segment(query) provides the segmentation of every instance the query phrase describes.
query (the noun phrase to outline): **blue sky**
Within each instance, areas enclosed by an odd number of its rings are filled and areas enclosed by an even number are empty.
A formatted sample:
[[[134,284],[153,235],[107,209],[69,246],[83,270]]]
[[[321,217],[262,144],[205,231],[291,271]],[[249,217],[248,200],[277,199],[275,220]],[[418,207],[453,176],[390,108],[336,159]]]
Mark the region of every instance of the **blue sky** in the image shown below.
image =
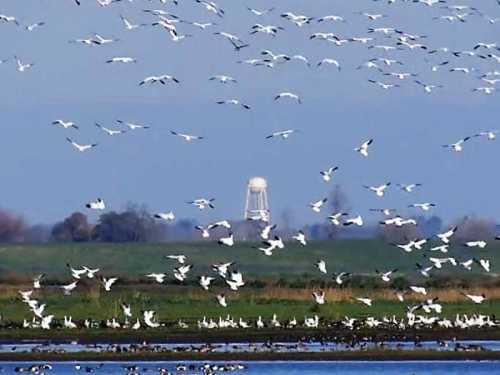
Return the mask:
[[[2,206],[24,215],[31,222],[53,222],[84,206],[87,201],[102,196],[110,208],[120,210],[130,201],[146,204],[153,211],[173,210],[180,217],[194,217],[202,222],[215,218],[242,218],[246,181],[257,174],[268,179],[271,208],[276,217],[286,208],[292,209],[299,224],[322,220],[307,208],[308,203],[326,196],[333,186],[322,182],[318,171],[337,164],[341,169],[334,180],[346,190],[353,212],[369,217],[368,208],[381,207],[405,208],[410,203],[432,201],[438,205],[433,213],[448,219],[472,213],[498,220],[500,203],[497,197],[500,179],[495,167],[500,154],[499,143],[477,138],[467,144],[464,153],[454,154],[440,147],[468,135],[499,127],[500,106],[498,93],[490,96],[470,92],[478,84],[479,73],[500,68],[500,64],[475,57],[431,56],[422,51],[398,51],[387,54],[403,61],[406,65],[386,70],[417,73],[424,82],[444,84],[444,88],[428,96],[413,82],[403,82],[400,89],[384,91],[368,83],[367,78],[391,81],[377,73],[355,69],[360,63],[385,54],[354,43],[339,48],[327,42],[308,40],[313,31],[334,32],[344,37],[366,36],[369,26],[395,27],[410,33],[428,35],[422,41],[433,48],[448,46],[453,50],[470,50],[478,41],[498,42],[500,22],[492,25],[479,16],[469,15],[466,23],[449,23],[432,19],[450,12],[410,3],[387,4],[381,1],[217,1],[227,13],[221,20],[190,0],[183,0],[178,7],[141,0],[101,8],[94,0],[84,0],[79,8],[69,0],[3,0],[0,13],[16,16],[23,25],[45,20],[46,25],[30,33],[12,24],[0,24],[1,58],[17,56],[36,65],[26,73],[17,72],[13,61],[0,65],[0,103],[3,134],[0,139]],[[120,13],[135,22],[151,22],[155,19],[141,9],[167,9],[187,20],[219,23],[205,32],[183,23],[177,27],[182,32],[194,37],[175,44],[164,30],[147,27],[129,33],[120,21]],[[238,60],[257,57],[263,49],[307,56],[314,65],[323,58],[335,58],[343,65],[340,74],[333,67],[316,68],[293,62],[272,69],[236,64]],[[317,17],[332,14],[345,16],[347,23],[314,23],[299,28],[278,16],[286,10]],[[113,128],[116,118],[151,125],[151,130],[131,132],[119,137],[108,137],[94,126],[94,121]],[[382,200],[361,187],[387,182],[425,184],[415,195],[407,196],[393,187]],[[121,41],[105,46],[87,46],[67,43],[72,39],[87,37],[95,32]],[[182,84],[138,87],[144,76],[172,73]],[[237,54],[226,40],[211,34],[217,30],[235,33],[252,45]],[[216,211],[201,214],[183,202],[203,196],[216,198]],[[430,71],[430,64],[450,60],[449,67],[475,67],[479,71],[469,75]],[[284,26],[278,36],[249,35],[250,27],[257,22]],[[82,143],[98,142],[100,146],[88,153],[76,153],[65,140],[67,135]],[[187,144],[169,134],[169,129],[206,136],[202,142]],[[231,106],[217,106],[215,100],[237,97],[252,106],[251,112]],[[272,101],[280,91],[291,91],[302,95],[303,104]],[[301,130],[287,141],[263,139],[271,132],[291,128]],[[375,139],[369,158],[363,159],[352,149],[371,136]],[[500,17],[500,8],[494,0],[479,2],[480,9],[492,18]],[[239,80],[237,85],[223,85],[207,80],[213,74],[228,74]],[[131,56],[139,59],[137,64],[118,65],[104,64],[112,56]],[[248,12],[244,5],[260,8],[275,6],[275,11],[261,19]],[[50,125],[57,118],[73,120],[81,130],[66,130]],[[389,16],[377,22],[367,22],[357,11],[381,12]],[[395,43],[378,35],[378,44]]]

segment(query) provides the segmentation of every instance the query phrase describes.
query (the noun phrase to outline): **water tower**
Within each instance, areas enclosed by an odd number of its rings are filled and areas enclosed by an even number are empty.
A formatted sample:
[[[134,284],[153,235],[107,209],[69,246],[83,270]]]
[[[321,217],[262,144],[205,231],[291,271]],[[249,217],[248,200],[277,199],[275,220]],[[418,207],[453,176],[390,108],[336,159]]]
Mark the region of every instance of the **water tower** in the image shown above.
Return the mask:
[[[248,182],[245,209],[245,219],[250,220],[262,220],[268,222],[270,221],[270,214],[267,193],[267,183],[266,179],[259,177],[252,177]]]

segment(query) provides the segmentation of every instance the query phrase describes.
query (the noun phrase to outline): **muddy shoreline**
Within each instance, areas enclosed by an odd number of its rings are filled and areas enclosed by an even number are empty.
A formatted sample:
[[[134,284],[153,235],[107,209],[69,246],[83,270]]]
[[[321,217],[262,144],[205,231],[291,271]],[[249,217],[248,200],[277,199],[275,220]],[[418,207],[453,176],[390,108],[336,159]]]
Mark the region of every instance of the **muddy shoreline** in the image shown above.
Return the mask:
[[[99,362],[114,361],[126,362],[153,361],[271,361],[500,361],[500,352],[478,351],[465,352],[467,351],[444,352],[425,350],[427,351],[377,350],[331,352],[323,353],[314,352],[272,353],[90,353],[86,352],[74,353],[0,353],[0,361],[16,361],[23,362],[27,361],[44,362],[62,362],[95,361]]]
[[[95,344],[106,343],[110,344],[139,343],[146,342],[151,344],[160,343],[239,343],[276,342],[291,343],[301,341],[328,342],[356,342],[362,340],[374,342],[413,341],[447,341],[452,340],[473,341],[500,340],[500,328],[459,330],[455,329],[416,329],[401,331],[379,329],[346,330],[320,328],[322,329],[276,329],[246,330],[232,329],[212,331],[206,330],[144,330],[140,331],[108,330],[56,330],[52,331],[34,330],[0,330],[0,344],[14,344],[22,342],[41,342],[62,343],[77,342],[81,344]]]

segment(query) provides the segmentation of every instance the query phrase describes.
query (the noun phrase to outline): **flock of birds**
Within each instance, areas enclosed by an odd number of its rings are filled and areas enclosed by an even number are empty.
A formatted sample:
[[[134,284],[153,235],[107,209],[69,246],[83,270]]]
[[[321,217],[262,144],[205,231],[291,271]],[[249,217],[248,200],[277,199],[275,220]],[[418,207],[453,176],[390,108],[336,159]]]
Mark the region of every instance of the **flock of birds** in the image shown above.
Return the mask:
[[[217,373],[230,373],[243,371],[249,369],[246,364],[231,362],[226,363],[203,363],[199,365],[195,364],[178,363],[172,366],[170,371],[167,367],[139,366],[134,364],[126,365],[122,365],[121,367],[126,375],[138,375],[142,373],[152,372],[162,375],[171,375],[175,373],[198,373],[206,375],[214,375]],[[37,375],[42,375],[50,373],[55,367],[50,364],[45,363],[41,364],[33,364],[25,366],[15,366],[12,370],[16,373],[29,373]],[[92,373],[100,372],[100,371],[109,373],[114,370],[108,364],[100,363],[96,365],[84,364],[77,363],[71,366],[75,372]]]
[[[360,64],[356,69],[371,71],[368,83],[384,90],[394,90],[404,86],[416,85],[428,94],[445,87],[440,82],[442,75],[449,74],[474,77],[472,91],[489,95],[495,93],[500,82],[500,46],[496,42],[479,41],[468,50],[457,50],[433,45],[426,35],[415,34],[398,27],[388,26],[390,19],[386,14],[363,11],[351,16],[366,19],[371,25],[363,35],[344,36],[333,32],[314,32],[309,35],[310,42],[339,47],[355,43],[373,52],[374,57]],[[195,22],[184,19],[171,9],[144,9],[144,14],[152,18],[146,23],[138,23],[120,14],[125,33],[149,26],[161,29],[173,42],[182,42],[197,36],[182,32],[185,24],[204,32],[217,28],[213,35],[226,41],[236,54],[243,54],[253,41],[223,30],[220,26],[229,13],[215,2],[202,0],[160,0],[162,4],[175,6],[181,3],[202,7],[214,20],[207,22]],[[407,291],[396,291],[396,298],[403,303],[407,293],[421,294],[425,300],[408,307],[405,321],[387,317],[382,320],[345,318],[341,324],[352,329],[358,324],[373,327],[384,325],[411,327],[418,325],[438,325],[444,327],[498,326],[498,321],[483,315],[458,317],[453,321],[435,316],[417,315],[418,311],[441,314],[442,306],[437,299],[429,296],[429,291],[422,285],[411,285]],[[392,244],[406,253],[424,250],[424,245],[431,245],[426,251],[447,254],[441,257],[424,255],[425,263],[416,263],[416,270],[425,279],[448,265],[469,270],[476,266],[489,273],[491,269],[490,261],[479,253],[465,260],[447,255],[457,226],[436,235],[437,244],[431,238],[409,238],[407,242]],[[274,39],[285,33],[288,27],[298,27],[306,32],[312,24],[324,26],[352,21],[346,15],[309,16],[289,11],[278,14],[275,8],[262,10],[247,8],[249,13],[258,22],[249,28],[249,35],[262,34]],[[442,0],[388,0],[388,7],[396,3],[437,9],[441,15],[434,17],[436,21],[464,23],[476,18],[494,26],[499,20],[481,12],[480,6],[458,5]],[[295,62],[319,69],[330,69],[332,74],[342,74],[346,64],[332,57],[326,57],[317,62],[311,62],[305,55],[291,55],[263,50],[258,58],[238,59],[237,63],[257,67],[277,69],[284,64]],[[33,314],[33,319],[24,321],[23,327],[50,329],[55,322],[55,315],[47,313],[45,304],[35,295],[43,286],[43,274],[34,278],[32,290],[20,290],[22,300]],[[243,273],[237,269],[234,261],[212,265],[213,274],[198,275],[199,286],[208,293],[214,280],[221,278],[230,292],[236,292],[246,285]],[[123,322],[116,317],[106,320],[105,326],[111,328],[157,328],[163,326],[152,309],[134,313],[131,304],[122,303]],[[100,281],[105,292],[110,292],[120,278],[116,276],[104,276],[98,267],[74,267],[68,264],[71,282],[60,287],[66,296],[76,290],[82,278]],[[301,324],[295,319],[281,323],[276,316],[268,323],[260,317],[253,323],[228,317],[217,320],[203,318],[197,323],[200,328],[294,327]],[[266,217],[254,217],[262,242],[255,250],[264,256],[274,256],[286,247],[286,240],[275,233],[276,225],[268,222]],[[220,220],[209,224],[195,226],[202,239],[212,238],[215,228],[227,232],[215,239],[221,246],[232,247],[236,243],[230,220]],[[95,122],[95,127],[108,136],[120,136],[128,132],[151,129],[149,125],[119,119],[114,127]],[[400,228],[419,225],[415,219],[402,216],[393,208],[372,208],[383,215],[379,225]],[[171,254],[167,259],[176,262],[171,274],[179,284],[190,277],[193,266],[185,254]],[[333,212],[327,216],[332,226],[363,226],[365,221],[361,213]],[[485,130],[443,146],[455,152],[462,152],[467,141],[483,139],[493,141],[497,136],[498,130]],[[182,85],[182,80],[171,74],[147,75],[136,84],[142,87],[156,85]],[[71,40],[72,43],[98,47],[121,42],[116,38],[95,33],[90,36]],[[342,286],[350,276],[349,270],[336,274],[329,274],[326,260],[318,259],[315,265],[320,275],[332,278],[338,286]],[[281,91],[271,96],[275,102],[286,101],[300,105],[307,99],[295,92]],[[215,198],[200,197],[186,202],[201,211],[215,209]],[[90,328],[102,325],[89,319],[78,324],[69,316],[65,316],[61,324],[65,328]],[[376,138],[368,138],[353,149],[363,158],[369,158],[372,148],[376,146]],[[246,111],[254,110],[250,104],[238,98],[219,99],[213,104],[234,106]],[[99,143],[81,143],[68,135],[67,140],[77,153],[91,152]],[[394,185],[388,181],[380,185],[363,186],[381,200]],[[52,124],[67,131],[77,131],[81,127],[71,119],[53,119]],[[133,56],[112,56],[103,62],[107,64],[134,64],[141,62]],[[406,59],[419,61],[428,71],[425,77],[418,73],[405,70]],[[204,141],[204,136],[188,134],[172,129],[170,134],[186,142]],[[339,166],[332,166],[319,172],[324,183],[330,183],[340,171]],[[225,85],[238,85],[238,80],[230,75],[217,74],[207,79]],[[25,73],[36,69],[36,64],[14,56],[18,72]],[[160,284],[167,283],[170,272],[151,272],[143,277]],[[284,140],[297,133],[298,129],[283,129],[267,135],[266,139],[280,138]],[[103,197],[86,203],[88,210],[102,211],[108,208]],[[328,197],[310,202],[309,207],[315,214],[325,211]],[[428,212],[437,205],[433,201],[410,203],[409,208]],[[231,301],[227,293],[219,292],[214,294],[214,302],[227,309]],[[397,269],[375,270],[382,281],[389,285]],[[155,219],[169,223],[177,219],[173,211],[155,212]],[[315,304],[323,305],[327,302],[325,290],[314,290],[311,297]],[[480,238],[463,243],[465,247],[485,249],[488,239]],[[319,327],[322,320],[316,315],[304,319],[302,326],[313,328]],[[403,192],[409,194],[422,187],[421,183],[395,185]],[[472,303],[481,304],[487,299],[485,294],[463,293]],[[308,241],[305,231],[299,231],[291,238],[306,248]],[[0,23],[11,23],[21,27],[21,22],[13,15],[0,15]],[[24,25],[27,32],[34,32],[45,27],[45,21]],[[354,299],[368,308],[375,302],[365,295]],[[96,0],[101,7],[108,7],[126,0]],[[77,6],[95,2],[75,0]],[[267,24],[272,18],[281,24]],[[189,326],[180,320],[179,327]]]

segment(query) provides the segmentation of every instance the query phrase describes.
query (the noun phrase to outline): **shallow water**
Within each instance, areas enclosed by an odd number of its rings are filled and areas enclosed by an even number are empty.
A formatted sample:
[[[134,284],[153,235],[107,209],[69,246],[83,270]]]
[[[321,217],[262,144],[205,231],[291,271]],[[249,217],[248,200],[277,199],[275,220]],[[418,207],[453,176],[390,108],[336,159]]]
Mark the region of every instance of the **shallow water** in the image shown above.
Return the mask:
[[[229,344],[219,343],[210,345],[210,352],[228,353],[231,352],[254,352],[258,353],[267,352],[326,352],[352,350],[360,350],[359,346],[352,348],[345,344],[327,342],[322,344],[318,343],[273,343],[272,347],[261,343],[250,344],[248,343],[233,343]],[[25,343],[18,343],[0,344],[0,353],[41,352],[56,352],[63,353],[115,351],[115,347],[105,343],[96,345],[88,345],[64,343],[33,342]],[[490,351],[500,351],[500,341],[468,341],[446,342],[446,345],[440,345],[435,341],[426,341],[420,342],[418,347],[411,341],[409,342],[390,342],[384,343],[384,348],[395,348],[404,350],[425,349],[429,349],[443,351],[450,351],[454,350],[457,344],[464,346],[474,345]],[[152,349],[154,346],[154,351],[197,351],[206,345],[198,344],[153,344],[148,347]],[[368,342],[364,345],[363,349],[380,347],[381,346]],[[120,348],[127,348],[131,345],[121,343]]]
[[[479,375],[486,374],[491,375],[500,374],[500,362],[489,361],[481,362],[456,361],[446,362],[415,362],[410,362],[238,362],[248,366],[243,370],[231,372],[237,374],[260,375],[264,374],[275,375],[328,375],[342,374],[355,375],[375,374],[394,375],[432,375],[442,375],[469,374]],[[93,374],[120,375],[127,374],[126,365],[137,365],[141,368],[136,374],[142,374],[146,373],[157,374],[160,367],[166,368],[175,373],[175,369],[176,363],[171,362],[123,363],[107,362]],[[83,370],[77,371],[73,363],[60,363],[54,362],[52,370],[46,372],[47,375],[66,375],[85,374]],[[0,362],[4,373],[14,373],[14,368],[18,366],[28,366],[33,363],[24,363]],[[91,362],[80,363],[84,366],[96,367],[99,363]],[[200,370],[192,370],[181,373],[186,374],[200,374]],[[200,362],[188,362],[197,368],[203,364]],[[221,362],[208,362],[213,363],[221,364]]]

